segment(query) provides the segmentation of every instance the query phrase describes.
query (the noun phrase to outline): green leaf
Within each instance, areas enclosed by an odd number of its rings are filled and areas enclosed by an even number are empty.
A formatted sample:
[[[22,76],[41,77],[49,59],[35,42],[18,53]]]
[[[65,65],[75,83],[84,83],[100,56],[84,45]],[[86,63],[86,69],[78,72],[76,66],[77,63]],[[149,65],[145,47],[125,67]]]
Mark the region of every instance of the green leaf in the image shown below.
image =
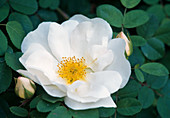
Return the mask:
[[[34,28],[37,28],[40,23],[41,22],[39,17],[36,15],[32,15],[31,17],[30,15],[30,20],[31,20]]]
[[[38,14],[43,20],[48,21],[57,21],[58,19],[58,18],[55,12],[53,11],[41,9],[41,10],[38,11]]]
[[[170,56],[170,50],[168,50],[167,52],[166,50],[165,56],[159,61],[166,66],[170,73],[170,62],[169,64]]]
[[[143,69],[141,70],[149,74],[157,76],[165,76],[169,74],[169,72],[165,66],[159,63],[154,62],[152,63],[148,63],[144,64],[139,68]]]
[[[99,116],[102,117],[110,117],[115,113],[115,109],[113,108],[99,108]]]
[[[166,4],[164,7],[165,13],[168,15],[166,16],[170,16],[170,11],[169,13],[170,9],[170,4]]]
[[[9,13],[9,9],[10,9],[8,4],[7,3],[5,4],[1,7],[0,8],[0,22],[4,20],[6,17],[7,19],[7,17]],[[1,3],[0,2],[0,4],[1,4]]]
[[[155,15],[160,23],[165,17],[165,14],[163,10],[163,7],[160,5],[154,5],[150,7],[147,9],[147,11],[150,15],[151,14]]]
[[[25,35],[25,33],[21,25],[21,24],[16,21],[11,21],[7,23],[6,28],[8,34],[12,42],[16,48],[21,49],[21,43]]]
[[[168,80],[165,86],[162,88],[161,93],[165,96],[170,98],[170,91],[169,93],[170,89],[170,78],[169,80],[167,79]]]
[[[128,58],[130,62],[132,67],[133,67],[137,64],[138,64],[142,65],[145,61],[145,58],[142,53],[140,49],[136,47],[134,47],[132,55]]]
[[[159,89],[165,86],[165,84],[166,84],[169,77],[168,75],[164,76],[156,76],[144,73],[144,77],[146,81],[146,82],[151,88],[155,89]]]
[[[28,115],[28,111],[26,109],[19,107],[15,106],[11,106],[13,107],[10,107],[10,111],[14,114],[21,117],[26,117]]]
[[[120,10],[113,6],[111,5],[105,4],[103,5],[99,5],[101,6],[97,7],[97,11],[95,12],[97,12],[97,16],[98,16],[102,18],[107,21],[110,25],[117,27],[122,27],[123,17],[123,16]]]
[[[128,12],[127,12],[124,17],[123,22],[125,28],[133,28],[144,24],[149,20],[149,16],[148,15],[145,11],[141,10],[132,10]]]
[[[23,69],[24,69],[24,68],[20,62],[19,59],[22,55],[22,53],[20,52],[12,53],[6,52],[5,55],[5,59],[8,66],[12,68],[12,69],[16,71],[16,70]]]
[[[141,73],[140,69],[135,69],[135,74],[138,80],[143,83],[145,80],[144,81],[144,76],[142,72]]]
[[[63,101],[63,98],[59,98],[53,97],[47,94],[43,94],[42,97],[42,99],[46,101],[51,103],[55,103],[59,101]]]
[[[47,102],[42,100],[40,100],[37,105],[36,107],[39,112],[48,112],[54,109],[58,106],[59,106],[59,103],[53,103],[55,104]]]
[[[0,7],[6,3],[8,1],[4,0],[0,0]]]
[[[145,38],[151,38],[155,33],[159,26],[159,22],[156,16],[154,15],[150,15],[150,18],[148,22],[138,27],[137,28],[137,34],[143,36]]]
[[[38,103],[41,99],[41,96],[37,96],[31,101],[29,106],[31,107],[29,108],[36,108],[36,107]]]
[[[42,113],[35,110],[31,111],[30,114],[31,118],[46,118],[47,116],[47,114],[46,113]]]
[[[71,110],[71,115],[75,118],[99,118],[99,113],[97,109],[90,109],[88,110]]]
[[[155,4],[159,2],[159,0],[143,0],[146,4],[151,5]]]
[[[72,118],[71,114],[69,112],[65,107],[61,106],[59,107],[58,107],[51,112],[49,114],[47,117],[48,118]],[[86,113],[86,115],[87,115],[87,114]]]
[[[134,80],[130,80],[126,86],[118,91],[117,94],[120,98],[132,97],[136,97],[138,94],[139,88],[140,90],[141,85]]]
[[[0,93],[4,92],[10,85],[12,80],[12,74],[11,69],[7,66],[5,62],[1,62],[0,60]]]
[[[12,8],[17,11],[28,15],[34,14],[37,10],[38,9],[38,5],[36,0],[9,0],[9,2]]]
[[[18,21],[22,26],[25,32],[26,33],[27,33],[33,30],[33,26],[31,21],[28,16],[15,12],[11,13],[9,17],[9,21]]]
[[[40,7],[45,8],[49,8],[53,10],[55,10],[57,7],[58,9],[59,3],[61,1],[57,0],[39,0],[39,3]]]
[[[140,112],[142,108],[142,106],[138,100],[134,98],[127,98],[123,99],[117,102],[119,103],[117,103],[118,107],[117,109],[118,113],[120,113],[121,115],[130,116],[131,116],[135,114]]]
[[[8,45],[7,39],[3,32],[0,30],[0,56],[3,56],[5,53],[7,49]]]
[[[125,6],[127,8],[132,8],[136,6],[140,3],[141,0],[120,0],[123,6]]]
[[[149,88],[145,86],[141,88],[138,95],[138,99],[142,105],[143,108],[145,109],[149,107],[153,104],[155,96],[154,98],[154,91],[153,93],[152,89]]]
[[[170,104],[170,98],[166,97],[165,95],[164,97],[160,97],[158,100],[157,105],[157,109],[159,113],[162,118],[169,118],[170,114],[170,106],[169,108]]]
[[[159,59],[163,57],[165,53],[165,47],[163,42],[155,38],[152,38],[148,40],[147,41],[146,45],[142,46],[141,49],[143,53],[147,58],[151,60],[155,60]]]
[[[147,41],[142,37],[141,36],[133,35],[134,36],[130,36],[131,40],[132,40],[133,46],[141,46],[145,45]]]

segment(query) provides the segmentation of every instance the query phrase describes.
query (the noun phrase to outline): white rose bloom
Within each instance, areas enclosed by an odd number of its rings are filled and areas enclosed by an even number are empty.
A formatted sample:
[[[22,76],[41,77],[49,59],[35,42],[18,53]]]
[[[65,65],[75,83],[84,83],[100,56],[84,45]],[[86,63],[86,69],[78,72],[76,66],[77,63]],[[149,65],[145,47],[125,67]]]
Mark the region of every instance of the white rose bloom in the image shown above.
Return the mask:
[[[21,49],[23,53],[22,57],[19,59],[26,69],[27,70],[18,70],[19,73],[24,75],[28,77],[38,84],[42,86],[48,94],[54,97],[64,97],[64,101],[67,106],[75,110],[80,110],[101,107],[116,107],[116,105],[112,99],[111,94],[117,91],[125,86],[129,79],[131,72],[131,67],[129,63],[124,54],[125,50],[125,41],[119,38],[112,39],[112,30],[110,26],[107,22],[100,18],[96,18],[90,19],[82,15],[75,15],[68,20],[60,24],[53,22],[44,22],[39,25],[37,29],[29,33],[24,39],[21,46]]]

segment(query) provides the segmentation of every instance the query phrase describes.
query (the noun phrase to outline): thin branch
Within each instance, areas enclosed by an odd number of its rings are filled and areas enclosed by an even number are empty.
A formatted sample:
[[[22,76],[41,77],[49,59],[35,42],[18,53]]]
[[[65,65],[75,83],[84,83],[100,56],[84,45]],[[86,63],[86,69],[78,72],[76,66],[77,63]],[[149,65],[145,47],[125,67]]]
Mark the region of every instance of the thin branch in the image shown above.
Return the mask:
[[[68,13],[67,15],[63,10],[62,10],[59,8],[55,9],[62,15],[65,20],[69,19]]]

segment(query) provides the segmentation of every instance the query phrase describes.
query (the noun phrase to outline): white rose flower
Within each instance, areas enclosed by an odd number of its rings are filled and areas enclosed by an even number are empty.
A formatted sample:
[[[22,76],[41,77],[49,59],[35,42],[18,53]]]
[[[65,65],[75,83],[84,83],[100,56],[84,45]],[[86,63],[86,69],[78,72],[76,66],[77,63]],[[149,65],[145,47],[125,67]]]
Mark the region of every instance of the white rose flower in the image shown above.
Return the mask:
[[[117,91],[125,86],[128,81],[129,77],[131,73],[131,68],[129,63],[124,54],[125,52],[125,40],[118,38],[112,40],[112,30],[110,26],[107,22],[100,18],[96,18],[90,19],[82,15],[75,15],[68,20],[60,24],[53,22],[44,22],[39,25],[37,29],[29,33],[24,39],[21,46],[21,49],[23,53],[22,57],[19,59],[26,69],[27,70],[18,70],[19,73],[24,75],[28,77],[43,87],[48,94],[54,97],[64,97],[64,101],[67,106],[75,110],[80,110],[101,107],[116,107],[116,105],[112,99],[111,94]]]

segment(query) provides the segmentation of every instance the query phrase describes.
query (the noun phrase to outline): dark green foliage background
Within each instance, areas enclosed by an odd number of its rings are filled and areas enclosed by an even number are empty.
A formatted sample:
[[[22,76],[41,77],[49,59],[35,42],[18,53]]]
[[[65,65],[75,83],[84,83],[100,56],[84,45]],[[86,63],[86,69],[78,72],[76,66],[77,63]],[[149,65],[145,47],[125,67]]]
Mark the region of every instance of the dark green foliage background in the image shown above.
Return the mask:
[[[170,65],[170,8],[170,0],[0,0],[0,118],[16,118],[20,117],[39,118],[96,118],[170,118],[170,81],[169,77]],[[22,54],[20,49],[21,47],[21,43],[25,35],[31,31],[37,28],[38,24],[44,21],[54,21],[60,23],[66,20],[71,16],[78,13],[83,14],[91,18],[96,17],[100,17],[109,22],[112,27],[114,34],[113,38],[122,30],[126,33],[128,33],[133,43],[133,54],[127,59],[130,61],[132,68],[132,73],[128,84],[122,89],[112,95],[112,96],[118,107],[116,108],[102,108],[80,111],[75,111],[68,108],[64,105],[63,98],[54,98],[46,94],[46,93],[41,87],[37,85],[37,89],[35,94],[31,99],[23,100],[16,96],[14,92],[15,83],[13,78],[19,76],[16,70],[25,68],[20,63],[18,59]]]

